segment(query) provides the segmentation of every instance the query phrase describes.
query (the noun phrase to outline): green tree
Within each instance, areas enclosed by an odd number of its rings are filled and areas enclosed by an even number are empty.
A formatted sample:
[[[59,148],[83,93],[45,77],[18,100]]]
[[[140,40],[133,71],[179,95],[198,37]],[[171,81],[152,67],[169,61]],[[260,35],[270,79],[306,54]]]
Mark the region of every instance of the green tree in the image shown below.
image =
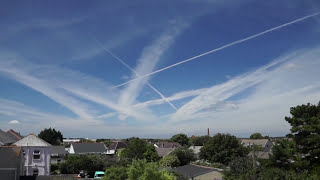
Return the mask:
[[[149,179],[156,180],[174,180],[176,179],[175,176],[166,170],[165,169],[159,170],[159,166],[156,163],[152,162],[148,163],[145,159],[143,160],[133,160],[132,164],[129,166],[128,171],[128,179],[131,180],[151,180]]]
[[[189,162],[196,160],[195,155],[193,150],[188,148],[189,147],[181,147],[177,148],[171,153],[172,155],[177,157],[178,158],[180,162],[180,166],[182,166],[191,163]]]
[[[207,135],[205,136],[199,136],[190,138],[190,143],[195,146],[203,146],[210,138],[211,137]]]
[[[59,167],[59,169],[61,172],[62,173],[79,173],[79,171],[83,170],[91,173],[98,170],[103,170],[104,166],[103,161],[100,159],[95,155],[83,155],[79,156],[75,155],[69,155],[65,163],[61,163]]]
[[[295,141],[290,141],[286,139],[282,139],[284,140],[279,141],[274,145],[272,149],[272,154],[268,157],[270,157],[268,161],[268,165],[274,167],[282,168],[288,170],[292,168],[293,166],[293,162],[294,162],[296,158],[295,157],[297,153]]]
[[[119,152],[119,157],[122,159],[126,159],[130,161],[133,159],[143,159],[145,158],[144,154],[147,150],[147,143],[145,141],[138,138],[133,138],[129,143],[128,147],[122,150],[120,154]]]
[[[177,156],[172,155],[168,155],[168,156],[163,157],[160,161],[159,163],[161,167],[176,167],[180,165],[180,162]]]
[[[128,168],[123,166],[113,166],[111,167],[107,169],[106,169],[104,178],[102,179],[105,180],[125,180],[129,177],[128,176],[127,172]]]
[[[210,162],[218,162],[226,165],[227,164],[232,160],[238,157],[242,157],[247,155],[248,153],[248,149],[243,146],[236,137],[228,134],[221,134],[219,133],[217,134],[211,138],[209,140],[200,150],[200,158],[207,160]]]
[[[305,159],[309,161],[309,168],[318,167],[320,166],[319,160],[320,156],[320,101],[317,105],[313,105],[309,103],[306,105],[300,105],[295,107],[291,107],[290,110],[291,117],[285,117],[285,119],[291,126],[291,134],[297,146],[297,150],[300,154],[304,156]]]
[[[57,131],[53,128],[54,129],[50,128],[49,129],[45,128],[45,129],[41,131],[38,135],[38,137],[39,137],[52,145],[59,145],[63,140],[63,136],[61,132],[59,131]]]
[[[266,138],[260,134],[262,133],[252,133],[254,134],[250,135],[250,139],[261,139]]]
[[[189,146],[189,140],[186,134],[185,134],[179,133],[181,134],[177,134],[171,137],[173,138],[169,139],[173,142],[177,142],[182,146]]]
[[[145,152],[143,154],[144,158],[148,161],[146,162],[155,162],[159,160],[161,158],[158,156],[158,152],[157,154],[155,147],[152,145],[148,145]]]
[[[252,180],[256,179],[256,175],[257,171],[256,171],[255,166],[253,166],[253,159],[247,156],[243,156],[245,157],[239,157],[232,160],[229,164],[229,168],[223,171],[224,179],[245,180]]]

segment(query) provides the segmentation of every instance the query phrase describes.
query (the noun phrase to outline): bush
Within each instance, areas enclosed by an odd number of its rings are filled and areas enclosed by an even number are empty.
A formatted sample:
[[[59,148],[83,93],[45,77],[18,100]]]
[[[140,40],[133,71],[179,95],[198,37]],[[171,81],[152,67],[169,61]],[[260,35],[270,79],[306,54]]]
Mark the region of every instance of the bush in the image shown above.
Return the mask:
[[[109,168],[105,171],[105,175],[103,179],[104,180],[126,180],[128,177],[127,171],[127,167],[121,166],[113,166]]]
[[[195,160],[195,155],[193,150],[188,148],[184,146],[185,147],[180,147],[176,149],[172,152],[172,155],[176,156],[179,160],[180,162],[180,166],[182,166],[190,163],[190,162]]]
[[[180,165],[180,162],[177,156],[169,155],[161,159],[159,163],[161,167],[176,167]]]

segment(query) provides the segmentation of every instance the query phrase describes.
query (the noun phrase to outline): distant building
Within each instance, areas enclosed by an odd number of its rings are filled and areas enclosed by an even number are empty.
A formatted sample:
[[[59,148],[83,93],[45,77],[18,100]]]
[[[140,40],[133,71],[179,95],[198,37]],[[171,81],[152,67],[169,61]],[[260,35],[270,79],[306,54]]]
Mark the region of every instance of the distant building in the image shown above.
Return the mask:
[[[50,144],[33,134],[31,134],[14,143],[14,145],[23,147],[22,148],[25,159],[24,167],[25,165],[25,175],[29,176],[46,175],[50,175],[50,171],[51,155],[50,150],[51,144]]]
[[[269,155],[273,154],[272,153],[272,151],[273,143],[268,139],[242,139],[241,143],[245,146],[248,147],[253,147],[255,145],[261,147],[259,148],[263,148],[260,150],[256,150],[254,154],[253,151],[252,150],[249,154],[249,156],[253,156],[254,155],[258,158],[261,159],[269,159]]]
[[[171,154],[174,150],[176,148],[156,148],[156,151],[159,157],[163,158],[164,157]]]
[[[15,146],[4,146],[4,145],[0,147],[0,179],[3,180],[16,180],[20,179],[20,176],[22,176],[24,172],[24,162],[23,151],[21,147]]]
[[[51,163],[60,164],[61,162],[65,162],[66,157],[67,153],[64,146],[52,146],[50,147],[51,151]]]
[[[242,144],[247,147],[252,147],[254,145],[262,147],[262,151],[265,152],[270,152],[273,146],[273,144],[270,140],[266,139],[242,139],[241,144]]]
[[[181,145],[179,143],[175,142],[158,142],[153,145],[157,148],[174,148],[181,147]]]
[[[105,154],[106,152],[106,148],[104,144],[102,143],[73,143],[70,145],[69,154]]]
[[[107,154],[110,155],[116,154],[118,151],[119,150],[127,147],[127,144],[123,143],[125,142],[120,141],[116,141],[112,143],[107,149]]]
[[[73,139],[69,138],[71,139],[65,138],[67,139],[63,139],[63,143],[69,144],[67,143],[76,143],[80,142],[80,139]]]

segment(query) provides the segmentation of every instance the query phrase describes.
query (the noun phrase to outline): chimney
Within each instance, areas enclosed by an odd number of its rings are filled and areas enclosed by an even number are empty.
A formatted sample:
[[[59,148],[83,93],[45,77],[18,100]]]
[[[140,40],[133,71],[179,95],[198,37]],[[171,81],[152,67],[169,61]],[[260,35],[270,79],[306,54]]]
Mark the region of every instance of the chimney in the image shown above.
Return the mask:
[[[208,127],[207,131],[207,135],[210,136],[210,132]]]

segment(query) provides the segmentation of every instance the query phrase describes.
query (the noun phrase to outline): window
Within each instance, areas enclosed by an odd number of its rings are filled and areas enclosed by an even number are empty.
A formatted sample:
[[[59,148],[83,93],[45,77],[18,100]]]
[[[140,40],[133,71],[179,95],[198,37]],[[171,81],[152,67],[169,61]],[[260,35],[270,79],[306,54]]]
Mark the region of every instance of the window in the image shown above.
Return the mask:
[[[33,153],[33,159],[40,159],[40,151],[39,150],[35,150]]]
[[[25,156],[25,151],[23,149],[23,156]]]
[[[38,170],[39,169],[33,169],[33,176],[38,176],[38,172],[39,174]]]

